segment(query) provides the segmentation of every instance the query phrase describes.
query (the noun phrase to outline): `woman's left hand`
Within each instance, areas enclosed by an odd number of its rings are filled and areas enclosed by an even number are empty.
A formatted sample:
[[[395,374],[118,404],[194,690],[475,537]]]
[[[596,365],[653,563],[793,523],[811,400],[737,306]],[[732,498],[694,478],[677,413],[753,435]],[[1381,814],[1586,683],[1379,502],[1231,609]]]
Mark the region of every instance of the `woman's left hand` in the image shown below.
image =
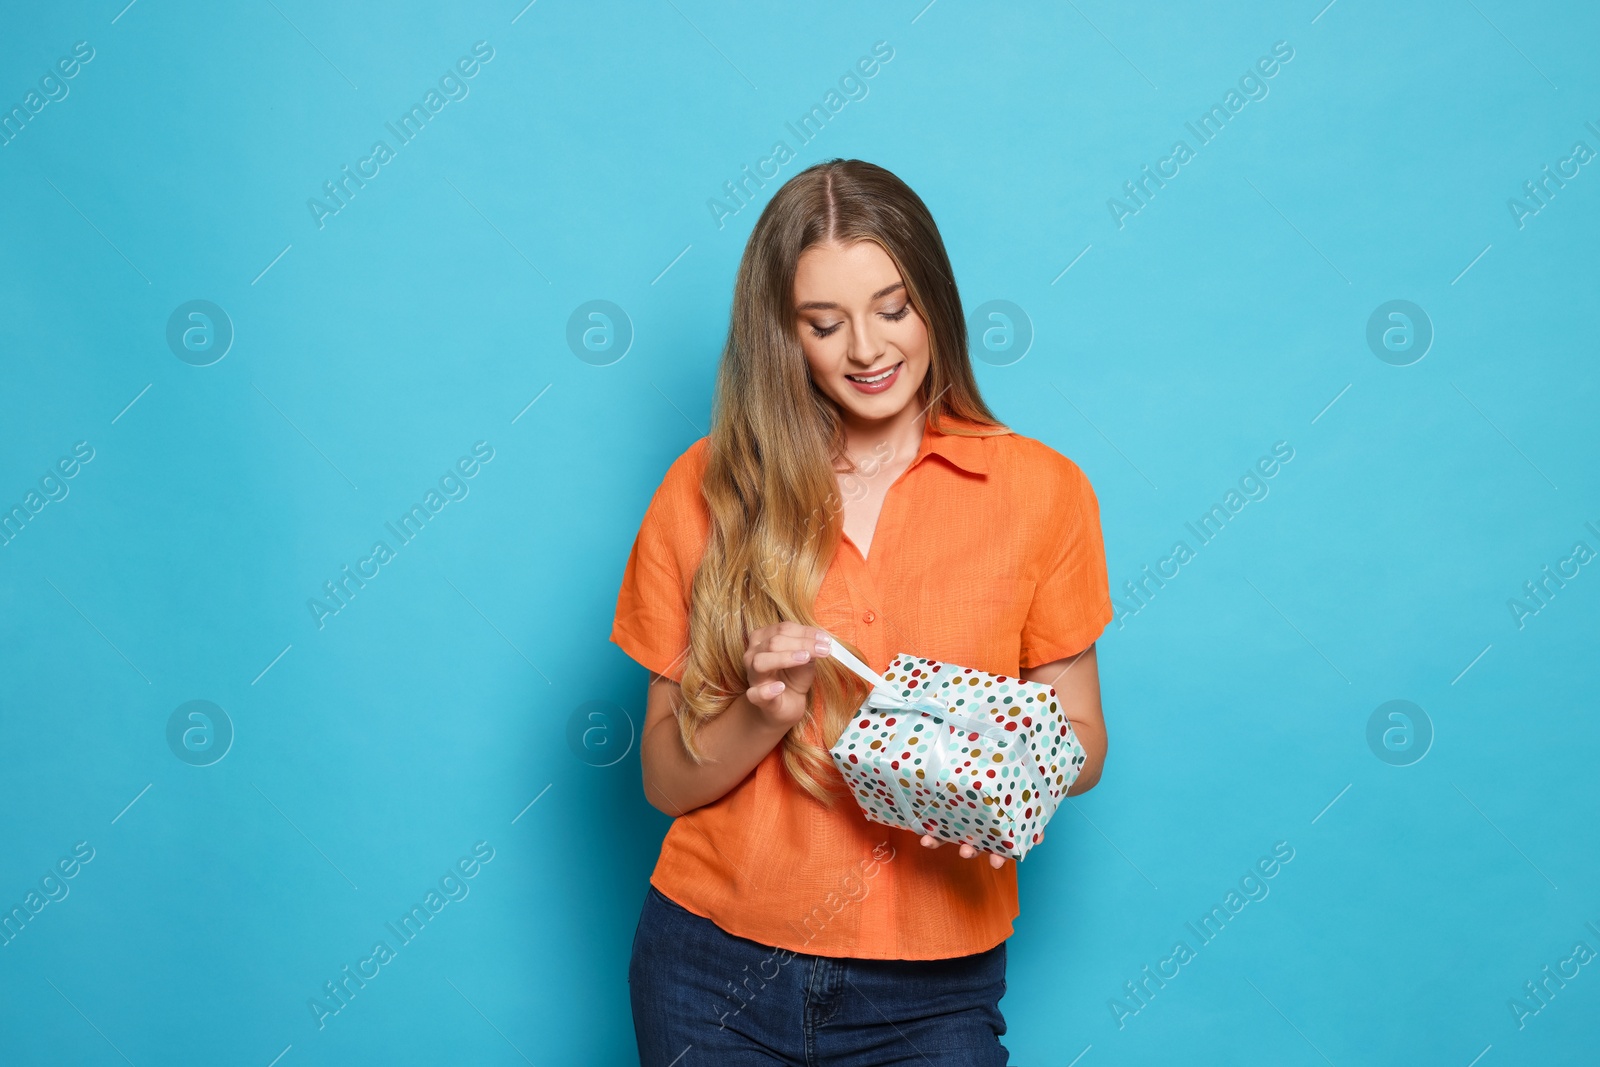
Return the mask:
[[[986,855],[992,868],[998,869],[1003,866],[1008,857],[999,854],[983,852],[981,854]],[[959,856],[969,859],[981,852],[969,843],[961,843],[959,847]],[[924,847],[933,848],[940,847],[944,842],[930,835],[923,835],[920,842]]]

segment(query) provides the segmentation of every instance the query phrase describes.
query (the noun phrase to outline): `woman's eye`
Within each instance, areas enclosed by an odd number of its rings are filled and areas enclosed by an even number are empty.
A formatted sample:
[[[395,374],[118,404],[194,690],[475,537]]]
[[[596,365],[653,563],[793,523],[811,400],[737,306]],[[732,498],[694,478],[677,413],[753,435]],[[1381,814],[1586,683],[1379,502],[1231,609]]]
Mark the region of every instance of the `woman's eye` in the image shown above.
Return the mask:
[[[841,324],[837,323],[827,327],[821,327],[811,322],[810,327],[814,337],[825,338],[836,332]],[[911,309],[909,302],[896,311],[879,313],[887,320],[893,322],[898,322],[904,319]]]

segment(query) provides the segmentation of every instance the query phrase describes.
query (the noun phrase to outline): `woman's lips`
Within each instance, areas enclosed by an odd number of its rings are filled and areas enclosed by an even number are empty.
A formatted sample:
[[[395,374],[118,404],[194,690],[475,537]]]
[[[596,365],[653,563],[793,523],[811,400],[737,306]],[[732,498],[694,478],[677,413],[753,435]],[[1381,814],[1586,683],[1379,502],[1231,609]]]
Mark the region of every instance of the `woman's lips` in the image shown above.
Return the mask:
[[[847,379],[858,391],[868,394],[874,394],[884,392],[896,382],[903,365],[903,361],[895,365],[886,377],[874,382],[863,382],[847,375]]]

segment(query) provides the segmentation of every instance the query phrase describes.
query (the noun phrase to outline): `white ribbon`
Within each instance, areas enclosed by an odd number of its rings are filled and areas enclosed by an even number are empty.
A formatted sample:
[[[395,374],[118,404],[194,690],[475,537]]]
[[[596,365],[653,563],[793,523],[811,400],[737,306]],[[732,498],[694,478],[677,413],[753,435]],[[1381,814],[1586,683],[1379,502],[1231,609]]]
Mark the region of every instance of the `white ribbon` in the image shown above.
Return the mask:
[[[830,635],[830,655],[872,686],[874,691],[869,695],[868,702],[871,706],[887,710],[926,704],[937,710],[942,710],[948,705],[927,692],[913,698],[904,697],[884,678],[873,670]]]
[[[1048,794],[1048,783],[1036,760],[1030,757],[1025,734],[1009,730],[993,719],[972,716],[953,708],[948,701],[933,692],[933,685],[947,665],[937,662],[922,680],[923,692],[908,696],[901,693],[830,635],[831,655],[873,687],[865,706],[876,710],[905,712],[898,721],[887,747],[899,752],[906,748],[913,725],[925,716],[933,717],[936,728],[929,737],[929,754],[923,769],[930,790],[934,789],[945,766],[948,746],[953,735],[941,723],[957,727],[960,731],[987,736],[1001,748],[1009,749],[1012,741],[1023,742],[1020,761],[1031,781],[1037,807]],[[908,789],[899,783],[899,774],[892,768],[883,768],[889,777],[897,810],[906,826],[920,832],[929,832],[923,827],[925,806],[918,804]],[[912,778],[912,771],[904,770],[905,777]]]

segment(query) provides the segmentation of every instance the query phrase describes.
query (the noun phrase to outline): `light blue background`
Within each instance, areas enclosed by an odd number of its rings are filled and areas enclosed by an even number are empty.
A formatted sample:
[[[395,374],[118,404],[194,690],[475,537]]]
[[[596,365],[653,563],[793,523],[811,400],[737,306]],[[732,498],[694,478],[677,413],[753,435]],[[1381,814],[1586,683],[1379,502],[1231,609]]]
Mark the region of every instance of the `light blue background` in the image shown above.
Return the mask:
[[[338,6],[263,0],[226,5],[114,0],[10,11],[0,43],[0,100],[9,110],[81,39],[96,55],[0,154],[7,223],[0,255],[0,504],[9,509],[79,440],[96,455],[0,554],[5,619],[0,717],[0,903],[9,910],[80,840],[96,855],[0,954],[0,1058],[9,1064],[628,1063],[633,1055],[625,970],[639,906],[667,821],[642,800],[636,749],[611,766],[568,745],[568,721],[587,700],[614,704],[612,743],[640,720],[646,673],[607,641],[621,571],[647,500],[669,462],[704,432],[737,257],[772,184],[719,230],[706,202],[783,138],[799,151],[778,180],[823,157],[864,157],[894,170],[924,197],[942,228],[968,310],[1002,298],[1023,307],[1037,335],[1019,362],[976,362],[984,396],[1006,422],[1077,460],[1099,493],[1113,594],[1155,562],[1278,440],[1295,455],[1215,541],[1099,642],[1111,755],[1103,783],[1055,816],[1048,844],[1025,863],[1004,1008],[1016,1064],[1541,1064],[1585,1062],[1600,1038],[1600,965],[1589,964],[1519,1029],[1508,1002],[1581,941],[1600,951],[1595,702],[1600,570],[1590,563],[1519,630],[1506,603],[1581,540],[1600,550],[1594,323],[1600,164],[1590,163],[1520,229],[1506,203],[1581,140],[1600,151],[1599,19],[1588,5],[1499,1],[1121,6],[1108,3],[744,5],[670,2]],[[306,605],[479,440],[495,459],[323,629]],[[307,1004],[479,840],[495,858],[321,1030]],[[306,205],[479,40],[495,58],[323,228]],[[1279,40],[1295,57],[1121,230],[1106,205]],[[1109,1003],[1178,939],[1280,840],[1296,851],[1269,887],[1122,1027]],[[237,732],[226,758],[206,768],[180,762],[165,740],[173,709],[199,698],[222,706]],[[237,334],[221,362],[196,368],[167,348],[167,317],[194,298],[224,307]],[[1367,316],[1391,298],[1424,307],[1436,337],[1419,363],[1392,367],[1366,346]],[[594,298],[625,308],[636,335],[624,359],[597,367],[567,347],[568,315]],[[1436,734],[1421,762],[1392,767],[1367,746],[1367,719],[1392,698],[1419,704]],[[785,130],[880,40],[894,56],[807,146]]]

